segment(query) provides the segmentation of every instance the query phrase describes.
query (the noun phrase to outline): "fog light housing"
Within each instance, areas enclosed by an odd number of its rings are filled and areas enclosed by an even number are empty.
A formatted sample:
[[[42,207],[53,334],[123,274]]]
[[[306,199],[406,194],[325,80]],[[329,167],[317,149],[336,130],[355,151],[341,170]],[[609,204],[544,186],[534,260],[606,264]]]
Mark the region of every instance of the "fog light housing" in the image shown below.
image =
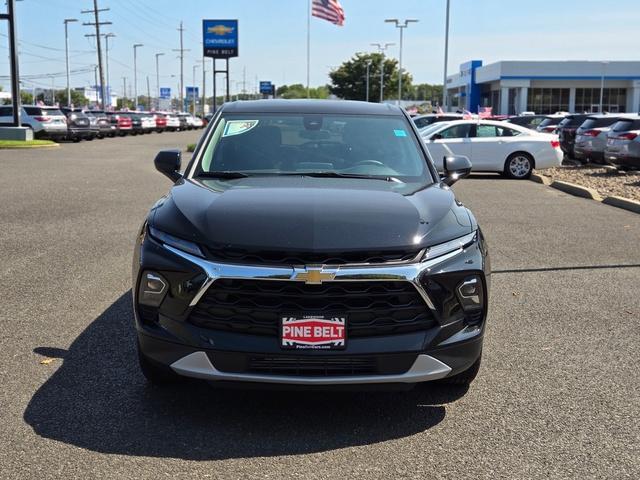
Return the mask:
[[[138,300],[140,304],[157,307],[161,304],[168,290],[168,281],[163,276],[156,272],[148,271],[143,273],[140,282]]]
[[[482,281],[479,275],[473,275],[465,278],[456,288],[456,294],[459,302],[465,314],[472,314],[482,311],[484,307],[484,291]]]

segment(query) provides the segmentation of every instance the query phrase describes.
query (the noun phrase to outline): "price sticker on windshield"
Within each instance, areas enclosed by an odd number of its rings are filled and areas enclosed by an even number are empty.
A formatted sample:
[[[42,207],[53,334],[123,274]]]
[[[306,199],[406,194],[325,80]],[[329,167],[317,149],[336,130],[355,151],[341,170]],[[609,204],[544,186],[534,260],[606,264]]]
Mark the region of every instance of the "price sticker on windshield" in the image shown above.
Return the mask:
[[[225,137],[242,134],[247,132],[254,128],[259,122],[259,120],[231,120],[226,123],[225,128],[223,133],[223,137]]]

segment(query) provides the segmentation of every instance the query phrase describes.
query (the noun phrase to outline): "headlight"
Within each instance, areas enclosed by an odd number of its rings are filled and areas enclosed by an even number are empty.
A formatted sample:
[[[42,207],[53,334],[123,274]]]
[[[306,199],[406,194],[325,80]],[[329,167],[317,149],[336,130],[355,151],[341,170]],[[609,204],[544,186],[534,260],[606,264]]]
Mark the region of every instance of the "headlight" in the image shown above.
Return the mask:
[[[160,242],[196,256],[203,257],[204,256],[200,248],[196,243],[179,238],[151,227],[149,227],[149,235]]]
[[[422,261],[429,260],[466,247],[473,243],[476,239],[477,235],[477,231],[474,231],[469,234],[444,243],[438,244],[428,248],[423,256]]]

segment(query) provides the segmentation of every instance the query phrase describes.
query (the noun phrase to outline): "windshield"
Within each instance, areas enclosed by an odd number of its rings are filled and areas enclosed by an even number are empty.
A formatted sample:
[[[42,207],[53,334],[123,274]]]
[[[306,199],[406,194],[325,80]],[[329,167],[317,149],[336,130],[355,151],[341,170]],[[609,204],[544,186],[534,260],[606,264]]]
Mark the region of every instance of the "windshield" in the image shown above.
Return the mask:
[[[548,117],[546,118],[540,122],[539,127],[543,127],[557,125],[563,120],[563,117]]]
[[[245,114],[241,116],[229,114],[222,117],[217,123],[195,172],[196,176],[214,172],[240,172],[249,176],[258,175],[299,175],[316,173],[328,176],[352,176],[376,178],[390,178],[404,182],[432,182],[426,159],[415,138],[406,119],[401,116],[382,116],[299,114]]]
[[[424,137],[428,136],[432,133],[439,129],[443,128],[449,124],[449,122],[437,122],[439,123],[432,124],[428,126],[421,129],[420,130],[420,134]]]

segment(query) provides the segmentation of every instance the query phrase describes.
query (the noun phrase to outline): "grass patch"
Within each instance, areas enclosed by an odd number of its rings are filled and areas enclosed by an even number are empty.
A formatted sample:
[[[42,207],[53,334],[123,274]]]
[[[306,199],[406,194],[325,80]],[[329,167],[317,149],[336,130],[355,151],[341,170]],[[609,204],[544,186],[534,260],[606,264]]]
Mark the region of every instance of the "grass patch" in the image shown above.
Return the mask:
[[[29,141],[7,140],[0,140],[0,149],[21,148],[27,148],[49,146],[55,146],[58,144],[49,140],[33,140]]]
[[[188,144],[187,147],[187,152],[194,152],[196,145],[197,144]]]

